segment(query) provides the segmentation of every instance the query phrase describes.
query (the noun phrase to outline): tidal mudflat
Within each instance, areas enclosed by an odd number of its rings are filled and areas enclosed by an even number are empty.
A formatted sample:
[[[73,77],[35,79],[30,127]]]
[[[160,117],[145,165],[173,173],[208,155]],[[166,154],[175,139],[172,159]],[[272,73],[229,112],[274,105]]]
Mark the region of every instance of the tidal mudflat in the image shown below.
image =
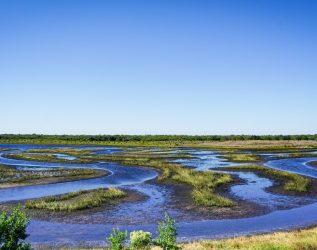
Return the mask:
[[[28,232],[31,236],[27,239],[35,245],[73,246],[86,245],[102,246],[106,235],[110,233],[113,227],[127,228],[128,230],[143,229],[156,233],[155,223],[167,212],[176,219],[179,230],[178,241],[219,238],[305,227],[317,224],[317,216],[315,212],[317,207],[317,169],[314,165],[317,160],[314,156],[315,148],[307,149],[296,148],[296,154],[301,153],[300,157],[284,157],[293,153],[295,149],[269,150],[231,148],[167,147],[137,147],[60,145],[2,144],[0,152],[1,176],[0,195],[1,209],[9,210],[17,204],[22,204],[22,209],[32,217]],[[46,181],[54,177],[58,174],[58,181]],[[76,175],[76,178],[66,179],[67,175]],[[52,203],[57,209],[48,209]]]

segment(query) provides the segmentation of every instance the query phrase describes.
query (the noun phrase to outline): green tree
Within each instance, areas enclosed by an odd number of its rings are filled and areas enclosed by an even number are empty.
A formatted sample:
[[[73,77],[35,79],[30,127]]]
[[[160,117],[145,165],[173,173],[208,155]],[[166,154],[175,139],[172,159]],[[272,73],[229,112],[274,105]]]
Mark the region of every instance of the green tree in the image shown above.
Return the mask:
[[[8,215],[4,210],[2,213],[0,219],[0,250],[27,250],[32,249],[30,244],[24,241],[28,236],[26,233],[26,229],[30,221],[26,214],[18,207],[13,210],[12,215]]]

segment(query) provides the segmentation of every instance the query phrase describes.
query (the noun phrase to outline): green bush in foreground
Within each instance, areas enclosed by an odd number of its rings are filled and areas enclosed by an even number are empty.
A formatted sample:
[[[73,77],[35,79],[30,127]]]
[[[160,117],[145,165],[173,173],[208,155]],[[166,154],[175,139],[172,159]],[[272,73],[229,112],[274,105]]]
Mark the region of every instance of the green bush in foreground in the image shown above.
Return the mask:
[[[131,249],[133,250],[150,249],[152,243],[157,246],[165,250],[176,250],[180,248],[176,245],[177,229],[175,225],[175,220],[166,213],[163,221],[159,222],[158,227],[158,233],[159,233],[158,237],[152,240],[152,235],[150,232],[146,232],[141,230],[131,232],[130,235]],[[107,239],[110,244],[110,250],[121,250],[125,249],[124,246],[127,240],[128,231],[121,231],[118,229],[113,229],[113,232]]]
[[[173,250],[178,249],[176,243],[177,229],[175,225],[175,220],[167,214],[165,214],[165,219],[161,222],[159,222],[158,229],[159,233],[158,237],[154,240],[154,243],[159,246],[164,250]]]
[[[131,248],[134,250],[141,249],[149,249],[152,239],[152,234],[149,232],[145,232],[141,230],[137,231],[134,231],[130,233]]]
[[[16,207],[13,211],[11,215],[9,215],[3,211],[0,218],[0,250],[27,250],[31,249],[31,245],[23,240],[27,239],[26,229],[30,220],[23,211],[21,211],[20,207]]]
[[[107,239],[110,244],[110,249],[115,250],[120,250],[124,249],[124,244],[127,240],[128,233],[126,229],[125,231],[120,231],[120,229],[113,229],[113,232]]]

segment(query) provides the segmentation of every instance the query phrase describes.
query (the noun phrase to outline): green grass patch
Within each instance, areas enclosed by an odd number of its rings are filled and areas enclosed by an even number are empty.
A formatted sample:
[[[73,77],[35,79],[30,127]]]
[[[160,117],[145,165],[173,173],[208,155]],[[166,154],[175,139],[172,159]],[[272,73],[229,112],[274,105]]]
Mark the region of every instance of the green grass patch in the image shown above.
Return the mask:
[[[0,152],[2,152],[11,150],[13,149],[5,148],[0,148]]]
[[[58,168],[43,170],[18,170],[14,168],[4,165],[0,165],[0,188],[6,187],[10,187],[22,185],[40,184],[47,183],[52,183],[64,181],[68,181],[82,179],[92,178],[106,175],[107,173],[106,171],[94,169],[84,168]]]
[[[19,160],[32,161],[46,162],[63,163],[72,164],[70,163],[83,164],[87,164],[95,162],[94,160],[88,157],[86,158],[79,158],[72,160],[70,160],[59,158],[54,154],[56,153],[28,153],[24,152],[22,153],[10,153],[5,155],[5,157]]]
[[[291,153],[287,155],[279,156],[276,157],[280,159],[295,158],[310,158],[317,157],[317,153],[311,153],[307,152],[309,153]]]
[[[285,191],[304,192],[308,192],[311,185],[311,180],[307,178],[297,174],[288,172],[286,171],[277,170],[266,167],[260,166],[234,166],[236,167],[220,168],[224,170],[235,171],[249,171],[262,173],[271,177],[271,176],[281,180],[284,182],[283,188]]]
[[[226,154],[220,157],[223,158],[230,160],[228,161],[237,162],[257,162],[261,161],[261,159],[258,155],[254,154],[235,153],[233,154]]]
[[[105,189],[101,187],[100,189],[90,190],[86,190],[68,193],[63,195],[57,196],[51,196],[40,199],[34,200],[30,200],[26,202],[25,207],[28,209],[43,209],[55,211],[68,211],[68,212],[80,210],[87,209],[100,206],[104,204],[108,201],[125,197],[126,193],[120,189],[114,188]]]
[[[32,149],[25,151],[28,153],[38,153],[55,154],[63,154],[73,156],[91,156],[91,152],[84,150],[80,149],[68,148],[48,148],[46,149]]]

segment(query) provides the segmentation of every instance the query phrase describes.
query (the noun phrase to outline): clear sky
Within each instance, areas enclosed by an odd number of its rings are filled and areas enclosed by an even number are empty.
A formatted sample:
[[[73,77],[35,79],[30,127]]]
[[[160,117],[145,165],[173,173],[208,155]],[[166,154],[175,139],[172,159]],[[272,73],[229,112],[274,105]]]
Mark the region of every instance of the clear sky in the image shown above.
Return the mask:
[[[216,1],[196,0],[132,0],[122,1],[72,0],[0,0],[0,106],[1,110],[0,133],[90,134],[290,134],[317,133],[317,1],[313,0],[220,0]]]

